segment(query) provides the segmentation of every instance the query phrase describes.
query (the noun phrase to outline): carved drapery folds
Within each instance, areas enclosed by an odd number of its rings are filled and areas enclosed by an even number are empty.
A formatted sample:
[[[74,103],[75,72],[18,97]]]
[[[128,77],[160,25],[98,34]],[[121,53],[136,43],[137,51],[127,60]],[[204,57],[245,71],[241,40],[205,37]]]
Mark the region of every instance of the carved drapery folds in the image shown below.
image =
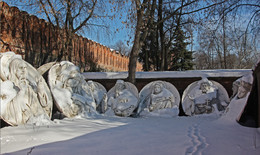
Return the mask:
[[[26,62],[18,55],[16,55],[12,52],[7,52],[5,53],[1,53],[0,58],[1,62],[1,118],[9,124],[14,126],[17,125],[29,123],[33,124],[36,123],[38,119],[43,119],[50,120],[52,113],[53,102],[51,93],[43,77],[38,73],[36,69]]]
[[[193,83],[188,86],[183,93],[182,100],[182,107],[185,113],[185,114],[190,116],[193,115],[204,114],[208,114],[213,112],[224,111],[230,101],[228,94],[223,86],[217,82],[208,80],[207,78],[203,78],[202,80],[193,82]]]
[[[138,96],[138,91],[134,84],[127,82],[122,81],[124,80],[117,80],[117,81],[114,87],[109,90],[107,95],[108,97],[108,104],[107,106],[108,108],[105,114],[108,115],[115,115],[125,117],[130,116],[137,107],[138,105],[138,101],[139,97]]]
[[[178,116],[181,108],[186,115],[190,116],[202,114],[219,113],[225,111],[230,101],[228,94],[224,87],[217,82],[203,78],[190,84],[184,91],[181,99],[178,91],[172,83],[164,81],[156,80],[149,83],[142,88],[139,93],[137,87],[131,83],[121,80],[117,80],[114,86],[108,92],[102,84],[95,81],[85,79],[81,73],[79,67],[68,61],[56,62],[49,63],[42,66],[37,70],[19,56],[12,52],[1,53],[0,57],[1,73],[0,71],[1,83],[1,119],[14,126],[17,125],[31,123],[35,124],[40,120],[50,120],[52,116],[53,102],[60,113],[69,118],[80,116],[86,118],[100,116],[116,116],[125,117],[132,116],[136,117],[141,116],[168,116],[173,117]],[[246,97],[251,88],[250,80],[251,76],[244,76],[233,83],[233,91],[232,100],[242,99]],[[47,74],[48,86],[41,74]],[[182,107],[178,107],[181,102]]]
[[[97,114],[96,109],[96,104],[92,93],[88,87],[89,87],[87,83],[82,76],[80,72],[79,68],[72,63],[67,61],[63,61],[59,63],[57,63],[50,68],[48,75],[48,82],[55,101],[55,103],[60,112],[62,112],[65,116],[70,117],[74,117],[78,115],[87,116],[89,116]]]
[[[141,90],[139,94],[140,98],[140,103],[137,112],[138,115],[161,115],[178,116],[179,112],[180,95],[179,94],[177,89],[171,83],[164,81],[155,81],[148,84]]]

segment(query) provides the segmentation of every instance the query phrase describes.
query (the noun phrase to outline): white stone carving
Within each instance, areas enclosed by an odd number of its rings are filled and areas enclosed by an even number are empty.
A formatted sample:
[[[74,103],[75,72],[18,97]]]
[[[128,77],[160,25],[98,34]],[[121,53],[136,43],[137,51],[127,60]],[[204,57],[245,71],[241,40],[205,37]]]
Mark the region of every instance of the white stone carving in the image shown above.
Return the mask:
[[[244,109],[247,103],[247,100],[252,87],[253,81],[253,75],[251,74],[247,74],[233,82],[233,86],[232,88],[233,92],[230,103],[226,109],[224,114],[222,117],[222,118],[232,120],[230,121],[239,120]]]
[[[84,79],[79,70],[79,68],[72,63],[67,61],[63,61],[54,65],[53,65],[49,71],[48,77],[48,81],[54,98],[55,99],[55,103],[60,112],[62,112],[65,116],[70,117],[74,117],[78,115],[80,115],[84,117],[89,117],[94,116],[97,114],[96,109],[96,104],[92,94],[90,90],[86,91],[86,87],[88,86],[87,82]]]
[[[139,108],[138,106],[137,114],[143,115],[164,116],[176,116],[179,114],[179,110],[180,96],[178,90],[171,83],[164,81],[153,81],[155,82],[151,82],[144,87],[139,93],[140,99]]]
[[[252,74],[249,74],[245,75],[233,82],[232,87],[233,94],[232,95],[230,98],[230,100],[235,99],[240,99],[246,97],[247,95],[250,91],[252,86],[253,78]]]
[[[44,64],[38,68],[37,69],[38,72],[42,75],[46,73],[52,66],[56,64],[56,62],[51,62]]]
[[[231,100],[237,95],[239,87],[241,82],[240,81],[241,79],[240,78],[238,79],[232,83],[232,96],[230,97],[230,101]]]
[[[29,123],[38,124],[39,118],[50,120],[52,113],[53,102],[51,94],[49,89],[47,85],[42,76],[38,73],[36,69],[28,63],[24,61],[21,57],[12,52],[7,52],[5,53],[1,53],[0,57],[1,71],[0,75],[1,79],[1,94],[1,118],[9,124],[14,126],[17,125]]]
[[[232,95],[230,98],[230,100],[235,99],[240,99],[246,97],[247,95],[251,90],[252,86],[253,78],[252,74],[249,74],[245,75],[233,82],[232,87],[233,94]]]
[[[228,94],[223,86],[218,83],[214,81],[210,81],[206,78],[203,78],[202,80],[194,82],[187,87],[183,93],[182,100],[182,107],[186,115],[193,115],[216,112],[223,111],[227,107],[230,100],[228,96]]]
[[[114,87],[109,90],[107,94],[108,100],[106,115],[115,115],[125,117],[130,116],[137,107],[138,105],[138,101],[139,97],[138,96],[138,92],[137,88],[133,84],[129,82],[125,82],[122,80],[117,80],[117,81]]]
[[[96,104],[96,110],[100,113],[105,113],[105,112],[107,108],[107,92],[104,86],[101,84],[97,82],[90,80],[88,82],[87,80],[87,85],[83,85],[83,89],[86,91],[90,91],[91,95],[92,94]]]
[[[237,94],[236,98],[239,99],[246,97],[247,95],[251,90],[252,86],[253,78],[252,74],[247,74],[249,75],[245,75],[239,79],[238,79],[240,82],[238,86]]]

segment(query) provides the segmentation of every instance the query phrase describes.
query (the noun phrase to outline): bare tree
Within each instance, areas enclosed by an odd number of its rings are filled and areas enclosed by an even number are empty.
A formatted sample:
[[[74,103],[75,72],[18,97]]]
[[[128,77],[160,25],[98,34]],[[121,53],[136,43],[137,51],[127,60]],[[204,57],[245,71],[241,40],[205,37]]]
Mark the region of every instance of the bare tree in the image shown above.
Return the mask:
[[[136,22],[135,30],[135,34],[133,46],[130,55],[129,66],[128,75],[128,79],[131,83],[135,83],[136,66],[138,58],[139,52],[148,33],[148,29],[149,30],[147,25],[151,22],[153,14],[154,13],[150,10],[154,10],[153,8],[156,1],[157,0],[153,0],[153,2],[151,5],[151,0],[145,0],[142,2],[139,0],[135,0],[131,1],[135,4]]]
[[[123,55],[128,56],[130,52],[130,48],[121,40],[118,41],[118,43],[117,41],[115,45],[112,45],[112,48],[116,50],[117,51],[118,51]]]
[[[72,52],[73,47],[72,42],[74,34],[77,33],[77,34],[84,33],[91,31],[96,27],[101,28],[108,28],[107,24],[101,20],[104,18],[109,17],[106,13],[103,0],[15,0],[9,3],[18,3],[26,10],[30,10],[30,12],[38,16],[38,17],[46,19],[50,24],[58,28],[54,30],[59,31],[55,37],[55,42],[56,40],[59,47],[58,55],[56,59],[58,61],[63,60],[67,60],[72,61],[72,56],[73,58]],[[47,56],[53,52],[49,50],[49,53],[45,56]],[[41,63],[46,63],[45,61]]]
[[[148,23],[152,23],[150,22],[155,20],[153,19],[154,15],[154,6],[155,6],[157,2],[156,0],[150,1],[152,0],[143,0],[142,2],[139,0],[131,0],[133,1],[131,2],[135,4],[134,10],[135,10],[136,17],[135,15],[136,22],[135,29],[135,34],[133,46],[130,54],[130,58],[128,74],[128,80],[133,83],[135,83],[136,64],[137,62],[139,52],[148,33],[149,32]],[[186,11],[182,11],[181,15],[186,15],[198,12],[212,7],[221,4],[225,2],[226,1],[215,2],[211,3],[207,3],[206,5],[196,8],[191,8],[187,9],[190,5],[199,3],[199,0],[194,0],[188,1],[180,0],[181,4],[181,5],[175,7],[175,9],[171,11],[168,15],[164,17],[160,20],[156,22],[157,26],[171,18],[176,15],[180,14],[180,10],[184,10]],[[172,2],[176,2],[174,1],[169,1],[169,3]]]
[[[202,23],[203,27],[199,30],[201,31],[199,34],[200,38],[198,40],[200,43],[200,51],[207,51],[208,57],[211,57],[210,61],[212,65],[204,64],[210,68],[250,68],[252,67],[259,52],[259,47],[255,43],[256,40],[259,40],[259,15],[260,7],[259,2],[255,1],[241,0],[234,0],[219,6],[215,9],[209,10],[211,15],[206,19]]]

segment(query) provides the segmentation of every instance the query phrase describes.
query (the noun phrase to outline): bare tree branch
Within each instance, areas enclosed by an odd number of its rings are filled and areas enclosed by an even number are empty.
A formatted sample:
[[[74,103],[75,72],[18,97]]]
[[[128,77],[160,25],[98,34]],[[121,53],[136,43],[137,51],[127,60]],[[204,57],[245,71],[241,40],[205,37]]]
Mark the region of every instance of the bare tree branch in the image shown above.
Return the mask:
[[[43,0],[39,0],[40,3],[44,11],[47,18],[49,22],[53,24],[51,20],[48,12],[43,2],[41,1]]]
[[[81,29],[85,24],[86,26],[86,24],[88,21],[92,16],[97,2],[97,0],[95,0],[94,2],[93,0],[93,5],[91,9],[91,11],[88,17],[76,28],[71,32],[74,33]]]
[[[49,1],[51,0],[47,0],[48,3],[51,8],[51,11],[55,19],[56,23],[57,26],[60,27],[59,22],[59,20],[57,19],[59,19],[53,6],[51,2]]]

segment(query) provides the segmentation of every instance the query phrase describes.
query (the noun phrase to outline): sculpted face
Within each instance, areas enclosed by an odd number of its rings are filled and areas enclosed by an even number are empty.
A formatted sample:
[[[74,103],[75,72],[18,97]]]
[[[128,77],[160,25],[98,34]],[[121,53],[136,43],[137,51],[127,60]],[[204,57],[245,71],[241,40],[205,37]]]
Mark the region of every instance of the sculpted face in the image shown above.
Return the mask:
[[[210,87],[209,83],[205,82],[203,82],[202,84],[201,82],[200,88],[202,92],[203,93],[207,93],[207,92],[210,88]]]
[[[154,89],[154,93],[157,94],[161,92],[162,90],[162,88],[160,84],[155,84]]]
[[[121,91],[125,88],[124,84],[122,83],[117,83],[116,86],[116,90]]]
[[[16,76],[20,79],[25,79],[27,75],[27,65],[25,63],[22,63],[18,64],[18,67],[16,71]]]

